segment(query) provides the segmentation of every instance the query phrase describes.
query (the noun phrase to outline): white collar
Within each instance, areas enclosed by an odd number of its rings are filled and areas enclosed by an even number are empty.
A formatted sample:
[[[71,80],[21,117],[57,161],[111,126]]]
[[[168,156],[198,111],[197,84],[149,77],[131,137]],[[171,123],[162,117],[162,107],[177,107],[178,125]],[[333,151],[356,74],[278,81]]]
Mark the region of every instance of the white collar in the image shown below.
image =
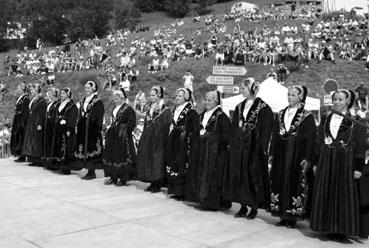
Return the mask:
[[[85,100],[86,102],[90,102],[95,95],[97,95],[97,92],[96,92],[92,94],[91,95],[86,97]]]
[[[184,108],[185,108],[188,103],[189,102],[185,102],[185,103],[176,107],[175,112],[182,112]]]
[[[210,110],[207,110],[204,114],[203,120],[202,121],[202,125],[204,129],[208,123],[210,119],[210,118],[216,110],[220,108],[219,104],[218,106],[217,106],[214,108]]]
[[[68,98],[68,99],[65,100],[61,102],[61,104],[59,106],[58,111],[61,112],[65,107],[65,106],[72,100]]]

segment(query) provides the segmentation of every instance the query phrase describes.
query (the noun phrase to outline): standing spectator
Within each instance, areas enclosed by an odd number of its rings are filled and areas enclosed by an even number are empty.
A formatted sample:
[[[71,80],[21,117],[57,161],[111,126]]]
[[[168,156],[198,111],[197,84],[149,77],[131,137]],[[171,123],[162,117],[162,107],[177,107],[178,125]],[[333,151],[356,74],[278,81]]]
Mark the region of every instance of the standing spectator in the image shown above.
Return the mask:
[[[38,38],[36,42],[36,48],[38,51],[38,52],[42,49],[43,45],[43,43],[41,39],[42,38]]]
[[[192,91],[190,92],[193,92],[193,87],[194,77],[191,73],[190,71],[187,71],[183,77],[184,81],[184,88],[186,88]]]
[[[356,90],[356,92],[358,96],[357,100],[355,102],[354,106],[355,114],[359,116],[361,118],[366,118],[367,113],[369,113],[369,108],[368,89],[363,85],[365,84],[361,84]]]
[[[289,73],[288,69],[287,68],[284,64],[279,64],[279,66],[277,76],[278,82],[283,85],[285,84],[287,77],[287,76]]]

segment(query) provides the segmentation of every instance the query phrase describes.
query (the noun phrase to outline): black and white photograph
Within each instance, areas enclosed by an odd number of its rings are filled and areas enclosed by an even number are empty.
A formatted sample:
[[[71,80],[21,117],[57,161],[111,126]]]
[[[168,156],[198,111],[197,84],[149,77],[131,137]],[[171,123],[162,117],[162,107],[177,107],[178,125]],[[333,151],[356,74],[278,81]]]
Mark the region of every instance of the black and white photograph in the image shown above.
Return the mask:
[[[0,248],[146,248],[317,248],[369,247],[369,0],[58,0],[0,0]]]

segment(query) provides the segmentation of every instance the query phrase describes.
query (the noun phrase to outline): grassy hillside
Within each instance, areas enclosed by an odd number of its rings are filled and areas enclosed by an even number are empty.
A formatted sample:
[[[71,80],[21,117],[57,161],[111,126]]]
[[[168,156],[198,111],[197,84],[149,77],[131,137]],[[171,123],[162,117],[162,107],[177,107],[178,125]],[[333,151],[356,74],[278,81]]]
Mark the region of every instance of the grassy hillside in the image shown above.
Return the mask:
[[[214,58],[213,57],[197,60],[190,58],[176,62],[171,62],[171,68],[167,71],[154,74],[147,73],[147,64],[145,60],[138,63],[138,68],[140,71],[140,78],[139,82],[132,84],[132,90],[129,96],[132,100],[139,89],[143,89],[147,93],[152,85],[159,84],[165,87],[167,100],[171,102],[173,98],[175,89],[183,85],[182,75],[189,69],[195,77],[195,81],[194,85],[196,101],[200,103],[206,91],[216,88],[207,84],[205,80],[207,76],[211,75]],[[314,97],[322,97],[323,93],[321,87],[322,82],[328,78],[334,78],[340,83],[342,87],[353,88],[363,82],[367,82],[369,78],[368,72],[364,71],[364,62],[360,61],[355,61],[351,62],[338,60],[336,65],[324,61],[319,64],[315,61],[311,62],[308,68],[304,67],[289,74],[289,81],[305,85],[311,90],[310,95]],[[87,78],[95,78],[102,86],[104,79],[99,76],[103,71],[94,70],[85,72],[74,72],[58,73],[56,76],[56,87],[70,86],[74,92],[75,99],[80,99],[83,93],[83,84]],[[39,79],[37,76],[26,76],[26,77],[14,79],[14,77],[2,77],[0,80],[6,82],[9,87],[9,94],[6,95],[0,105],[0,113],[9,118],[13,115],[14,104],[17,98],[14,94],[14,89],[19,82],[25,81],[32,82]],[[128,42],[136,37],[148,40],[153,36],[153,31],[158,24],[168,26],[173,19],[166,16],[162,13],[154,13],[142,15],[142,23],[151,25],[151,31],[131,35]],[[193,23],[191,15],[183,20],[185,24],[177,29],[177,35],[182,34],[185,38],[194,37],[196,42],[202,43],[211,37],[212,33],[203,33],[196,37],[193,32],[199,27],[205,24]],[[262,80],[265,74],[270,70],[270,66],[266,66],[257,64],[247,64],[246,67],[248,71],[247,75]],[[241,28],[245,29],[262,28],[262,24],[272,28],[277,25],[281,26],[285,23],[291,23],[291,21],[268,21],[261,24],[256,24],[247,22],[241,24]],[[224,12],[229,9],[233,2],[229,2],[212,6],[213,13],[219,17],[223,16]],[[102,94],[108,111],[112,105],[108,92],[103,92]],[[253,2],[262,6],[271,2],[268,0],[254,0],[248,2]],[[0,54],[0,64],[2,65],[7,54],[14,54],[15,50],[5,54]],[[227,32],[231,32],[234,26],[233,22],[227,22]],[[116,46],[111,48],[111,53],[115,54],[119,51],[120,47]],[[241,79],[236,78],[236,83]]]

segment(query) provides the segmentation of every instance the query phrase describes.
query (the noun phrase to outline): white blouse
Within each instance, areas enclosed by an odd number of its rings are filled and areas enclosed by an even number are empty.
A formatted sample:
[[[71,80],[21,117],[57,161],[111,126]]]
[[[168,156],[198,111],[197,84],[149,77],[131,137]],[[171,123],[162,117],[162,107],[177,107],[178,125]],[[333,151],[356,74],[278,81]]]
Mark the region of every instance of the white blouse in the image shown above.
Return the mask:
[[[59,113],[62,112],[62,111],[65,107],[70,101],[70,99],[66,99],[66,100],[62,102],[59,106],[58,111]]]
[[[85,98],[85,100],[83,106],[84,111],[88,111],[87,110],[88,105],[95,95],[97,95],[97,93],[95,93]]]
[[[16,103],[17,105],[21,99],[26,95],[24,94],[22,94],[18,99]]]
[[[29,109],[31,110],[33,102],[39,97],[34,97],[31,101],[29,105]]]
[[[207,125],[210,119],[210,118],[213,114],[219,107],[220,106],[215,107],[214,109],[207,111],[204,113],[204,117],[202,121],[202,125],[204,129]]]
[[[113,111],[113,117],[116,118],[118,112],[124,103],[123,104],[116,106]]]
[[[47,112],[49,112],[51,107],[54,103],[56,101],[53,101],[49,103],[47,107]]]
[[[181,113],[184,109],[188,103],[189,102],[185,102],[185,103],[177,107],[176,108],[174,114],[174,118],[173,118],[176,124],[176,121],[177,123],[179,117]]]
[[[295,116],[298,109],[298,107],[294,107],[292,108],[288,107],[285,113],[284,118],[284,124],[287,131],[290,129],[292,122]]]
[[[336,139],[341,124],[344,118],[345,117],[340,116],[336,114],[333,114],[330,123],[330,133],[331,133],[333,138]]]
[[[245,120],[246,120],[248,113],[253,103],[253,100],[247,100],[245,104],[245,107],[243,112],[243,116]]]

